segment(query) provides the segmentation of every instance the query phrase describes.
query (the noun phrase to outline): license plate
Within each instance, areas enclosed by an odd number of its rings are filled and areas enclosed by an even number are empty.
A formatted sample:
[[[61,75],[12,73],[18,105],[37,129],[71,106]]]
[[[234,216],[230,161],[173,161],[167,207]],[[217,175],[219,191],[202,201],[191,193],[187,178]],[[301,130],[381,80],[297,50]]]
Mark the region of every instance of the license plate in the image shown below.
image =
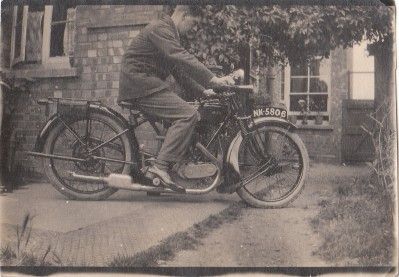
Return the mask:
[[[254,118],[261,117],[275,117],[287,120],[288,116],[287,117],[287,112],[286,110],[282,108],[272,107],[265,107],[261,108],[257,108],[253,110],[253,116]]]

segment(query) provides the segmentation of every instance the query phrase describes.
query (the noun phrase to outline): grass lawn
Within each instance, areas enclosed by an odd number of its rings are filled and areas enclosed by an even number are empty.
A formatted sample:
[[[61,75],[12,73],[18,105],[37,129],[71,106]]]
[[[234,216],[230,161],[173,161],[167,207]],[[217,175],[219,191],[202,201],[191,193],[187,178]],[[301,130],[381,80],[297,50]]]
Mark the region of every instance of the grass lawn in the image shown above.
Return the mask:
[[[332,197],[320,201],[321,210],[317,217],[312,220],[312,227],[323,237],[324,242],[316,254],[320,255],[324,259],[338,266],[390,266],[394,264],[395,241],[394,234],[394,197],[393,192],[385,191],[378,184],[376,176],[370,173],[370,176],[355,177],[347,182],[338,184],[334,189]]]

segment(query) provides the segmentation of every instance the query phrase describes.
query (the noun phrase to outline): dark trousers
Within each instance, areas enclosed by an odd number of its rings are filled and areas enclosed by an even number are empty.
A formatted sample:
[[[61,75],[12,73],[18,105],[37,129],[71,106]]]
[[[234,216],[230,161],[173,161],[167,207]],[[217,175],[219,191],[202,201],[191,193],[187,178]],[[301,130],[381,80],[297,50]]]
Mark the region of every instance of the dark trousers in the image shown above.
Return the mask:
[[[171,124],[168,130],[163,144],[158,154],[157,160],[157,164],[166,165],[180,161],[183,157],[189,146],[195,126],[199,119],[199,115],[196,108],[186,102],[173,92],[167,89],[142,98],[138,98],[135,102],[143,112],[148,114],[156,118],[165,120],[170,122]]]

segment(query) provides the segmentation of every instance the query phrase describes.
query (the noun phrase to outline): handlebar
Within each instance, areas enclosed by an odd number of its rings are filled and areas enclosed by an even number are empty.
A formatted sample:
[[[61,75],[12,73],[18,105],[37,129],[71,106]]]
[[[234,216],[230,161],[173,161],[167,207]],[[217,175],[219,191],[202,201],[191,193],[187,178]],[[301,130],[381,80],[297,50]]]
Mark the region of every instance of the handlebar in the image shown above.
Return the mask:
[[[219,86],[212,89],[217,93],[229,92],[244,93],[248,93],[250,94],[254,92],[254,86],[252,85],[222,85],[224,86]]]
[[[240,95],[247,95],[252,94],[254,93],[254,89],[253,85],[222,85],[212,89],[217,93],[214,94],[205,96],[198,99],[201,102],[210,102],[208,101],[227,99],[235,96],[237,92],[242,94]]]

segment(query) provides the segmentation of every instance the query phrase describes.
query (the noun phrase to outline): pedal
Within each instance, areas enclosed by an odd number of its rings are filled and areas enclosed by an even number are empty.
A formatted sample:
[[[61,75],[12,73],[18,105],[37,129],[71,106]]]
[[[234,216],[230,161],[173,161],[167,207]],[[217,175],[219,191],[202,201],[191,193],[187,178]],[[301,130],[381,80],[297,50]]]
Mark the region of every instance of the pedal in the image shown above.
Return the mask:
[[[184,193],[186,192],[184,188],[177,186],[173,187],[175,186],[171,184],[165,184],[162,180],[161,178],[157,177],[157,175],[152,173],[148,171],[146,171],[144,176],[150,180],[152,180],[152,185],[156,187],[164,187],[169,188],[177,192]]]
[[[153,178],[152,181],[153,185],[158,187],[159,186],[161,185],[161,180],[157,177]]]
[[[144,176],[150,180],[151,183],[152,181],[152,185],[157,187],[161,186],[162,182],[161,181],[156,175],[152,173],[147,171],[148,172],[145,172]]]

